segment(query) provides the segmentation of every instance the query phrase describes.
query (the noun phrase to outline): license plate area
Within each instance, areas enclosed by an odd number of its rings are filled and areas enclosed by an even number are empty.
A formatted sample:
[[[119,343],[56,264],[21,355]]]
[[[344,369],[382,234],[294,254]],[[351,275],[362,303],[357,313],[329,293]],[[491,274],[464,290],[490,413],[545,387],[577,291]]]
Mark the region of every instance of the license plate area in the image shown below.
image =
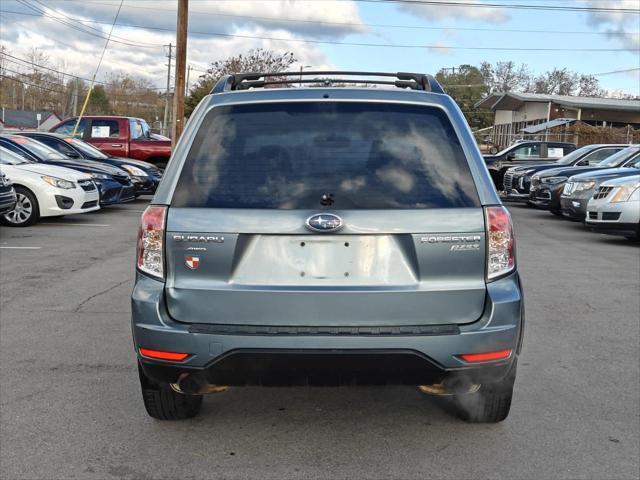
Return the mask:
[[[415,256],[406,254],[406,248],[392,235],[303,235],[287,236],[255,235],[252,239],[234,271],[230,282],[241,285],[298,286],[405,286],[417,284],[416,267],[410,259]]]

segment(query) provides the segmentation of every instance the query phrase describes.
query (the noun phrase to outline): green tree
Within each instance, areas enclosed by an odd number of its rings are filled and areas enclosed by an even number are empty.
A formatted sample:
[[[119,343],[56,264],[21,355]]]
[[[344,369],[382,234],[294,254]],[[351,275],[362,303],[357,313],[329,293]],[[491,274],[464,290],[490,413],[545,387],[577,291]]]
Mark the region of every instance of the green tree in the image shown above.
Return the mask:
[[[240,54],[223,60],[218,60],[211,63],[206,73],[201,76],[197,84],[191,88],[190,92],[185,101],[185,115],[189,116],[203,97],[207,95],[218,80],[225,75],[243,72],[262,72],[271,73],[281,71],[287,71],[291,65],[297,62],[296,58],[292,52],[277,53],[269,50],[259,48],[250,50],[244,54]]]
[[[105,89],[102,85],[98,85],[93,88],[85,114],[101,115],[108,114],[112,113],[109,100],[106,93]]]
[[[474,66],[465,64],[451,69],[442,69],[436,74],[436,78],[441,84],[445,90],[456,102],[463,112],[470,126],[474,129],[483,128],[492,124],[493,116],[490,112],[483,112],[475,109],[475,104],[487,95],[489,88],[486,84],[482,73],[480,69]]]

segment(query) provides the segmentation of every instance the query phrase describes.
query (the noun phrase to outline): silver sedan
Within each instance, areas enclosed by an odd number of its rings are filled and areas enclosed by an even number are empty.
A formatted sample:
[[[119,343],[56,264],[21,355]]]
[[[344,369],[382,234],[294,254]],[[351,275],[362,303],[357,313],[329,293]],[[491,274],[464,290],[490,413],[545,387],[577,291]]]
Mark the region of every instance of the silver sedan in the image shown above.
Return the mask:
[[[634,175],[604,182],[600,185],[587,205],[587,215],[585,221],[586,225],[596,231],[607,234],[620,235],[636,240],[640,239],[640,175]]]

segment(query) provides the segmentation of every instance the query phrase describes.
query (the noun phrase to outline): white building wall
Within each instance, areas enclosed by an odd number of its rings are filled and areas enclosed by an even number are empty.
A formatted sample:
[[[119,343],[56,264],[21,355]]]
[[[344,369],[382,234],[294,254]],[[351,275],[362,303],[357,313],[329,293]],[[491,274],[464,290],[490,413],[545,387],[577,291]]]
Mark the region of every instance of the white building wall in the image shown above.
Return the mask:
[[[546,120],[548,113],[548,103],[526,102],[521,109],[513,112],[513,122],[532,122],[536,120]]]
[[[495,115],[494,123],[497,125],[509,124],[512,123],[512,111],[504,110],[496,110]]]

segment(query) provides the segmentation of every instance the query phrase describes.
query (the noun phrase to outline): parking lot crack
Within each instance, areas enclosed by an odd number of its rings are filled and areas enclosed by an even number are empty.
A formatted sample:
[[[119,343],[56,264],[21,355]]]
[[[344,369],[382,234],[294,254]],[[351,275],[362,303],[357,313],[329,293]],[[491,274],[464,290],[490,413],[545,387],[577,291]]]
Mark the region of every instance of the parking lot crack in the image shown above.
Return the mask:
[[[129,278],[119,282],[107,288],[88,297],[84,300],[78,304],[74,310],[74,312],[78,312],[83,306],[93,299],[97,297],[107,293],[113,290],[129,281]]]

